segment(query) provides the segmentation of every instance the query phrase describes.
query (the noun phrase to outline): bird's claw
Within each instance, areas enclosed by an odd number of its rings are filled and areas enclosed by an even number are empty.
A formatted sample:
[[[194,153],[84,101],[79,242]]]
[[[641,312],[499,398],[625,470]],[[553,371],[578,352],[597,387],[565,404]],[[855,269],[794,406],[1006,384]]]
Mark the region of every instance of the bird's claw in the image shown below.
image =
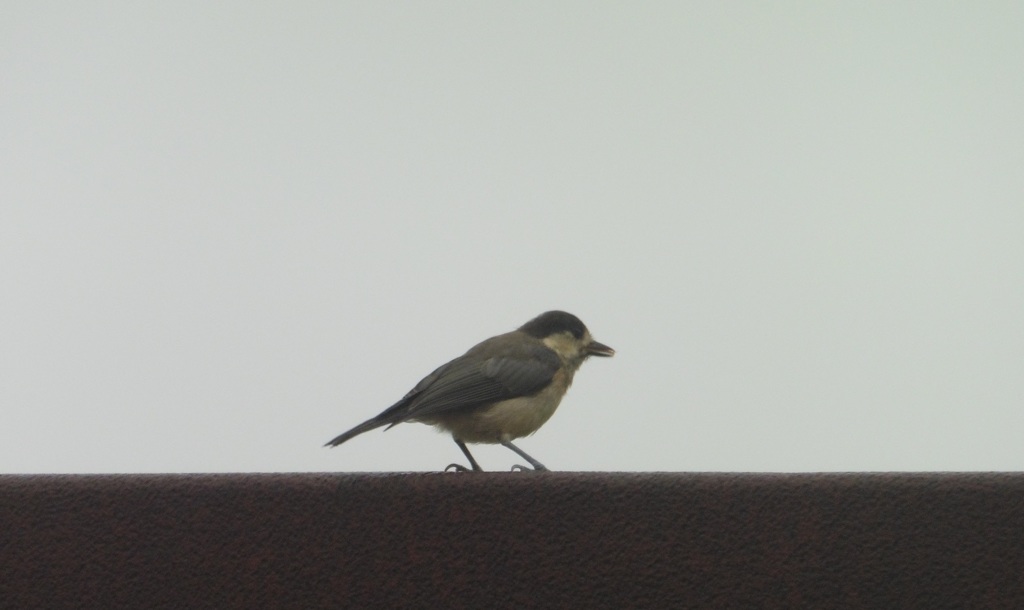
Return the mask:
[[[458,463],[452,463],[447,466],[444,470],[444,472],[452,471],[459,472],[468,472],[472,470]]]
[[[511,469],[512,472],[536,472],[549,471],[546,467],[538,464],[537,466],[532,468],[528,467],[519,464],[515,464]]]

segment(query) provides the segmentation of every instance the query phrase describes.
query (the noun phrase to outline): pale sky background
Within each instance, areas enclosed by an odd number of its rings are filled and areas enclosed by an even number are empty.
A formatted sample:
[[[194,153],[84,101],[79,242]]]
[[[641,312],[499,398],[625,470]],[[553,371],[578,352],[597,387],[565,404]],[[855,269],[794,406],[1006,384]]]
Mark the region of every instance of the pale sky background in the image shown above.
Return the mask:
[[[435,471],[463,458],[452,440],[416,423],[368,433],[334,450],[321,444],[389,406],[436,366],[550,308],[575,312],[617,356],[587,361],[552,421],[518,445],[554,470],[687,471],[1021,470],[1024,461],[1024,2],[280,2],[0,2],[0,472]],[[520,459],[502,447],[475,447],[484,469],[506,470]]]

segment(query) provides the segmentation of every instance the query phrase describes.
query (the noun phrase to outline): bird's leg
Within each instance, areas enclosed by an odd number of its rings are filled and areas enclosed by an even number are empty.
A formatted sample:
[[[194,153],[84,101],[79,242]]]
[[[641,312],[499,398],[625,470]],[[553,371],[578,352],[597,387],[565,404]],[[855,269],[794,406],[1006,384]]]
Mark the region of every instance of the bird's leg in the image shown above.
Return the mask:
[[[510,440],[501,440],[500,443],[507,448],[513,451],[526,460],[534,467],[532,469],[519,465],[513,466],[512,470],[529,471],[527,470],[540,471],[547,471],[549,469],[513,444]]]
[[[452,469],[458,472],[481,471],[483,470],[475,460],[469,451],[465,443],[457,439],[452,438],[465,455],[471,464],[471,469],[456,463],[452,463],[445,468],[445,471]]]

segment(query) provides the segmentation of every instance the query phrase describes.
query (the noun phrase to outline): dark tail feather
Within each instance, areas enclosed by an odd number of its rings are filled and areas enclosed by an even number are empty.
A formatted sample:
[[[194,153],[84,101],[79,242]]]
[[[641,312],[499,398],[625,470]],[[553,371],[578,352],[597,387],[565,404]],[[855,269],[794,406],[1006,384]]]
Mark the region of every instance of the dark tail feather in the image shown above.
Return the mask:
[[[366,421],[348,431],[341,434],[325,444],[324,447],[332,447],[337,446],[360,434],[392,423],[386,420],[382,420],[375,418]]]

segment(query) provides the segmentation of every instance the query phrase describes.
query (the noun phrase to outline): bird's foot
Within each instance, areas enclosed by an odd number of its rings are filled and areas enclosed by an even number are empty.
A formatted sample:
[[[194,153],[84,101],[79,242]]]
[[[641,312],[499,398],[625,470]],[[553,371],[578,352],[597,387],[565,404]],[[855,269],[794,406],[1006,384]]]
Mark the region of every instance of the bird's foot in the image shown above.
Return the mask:
[[[475,468],[470,468],[457,463],[452,463],[447,466],[444,470],[444,472],[452,471],[459,472],[466,472],[483,471],[479,467]]]
[[[517,464],[512,467],[511,470],[513,472],[545,472],[550,470],[542,465],[538,463],[532,468]]]

